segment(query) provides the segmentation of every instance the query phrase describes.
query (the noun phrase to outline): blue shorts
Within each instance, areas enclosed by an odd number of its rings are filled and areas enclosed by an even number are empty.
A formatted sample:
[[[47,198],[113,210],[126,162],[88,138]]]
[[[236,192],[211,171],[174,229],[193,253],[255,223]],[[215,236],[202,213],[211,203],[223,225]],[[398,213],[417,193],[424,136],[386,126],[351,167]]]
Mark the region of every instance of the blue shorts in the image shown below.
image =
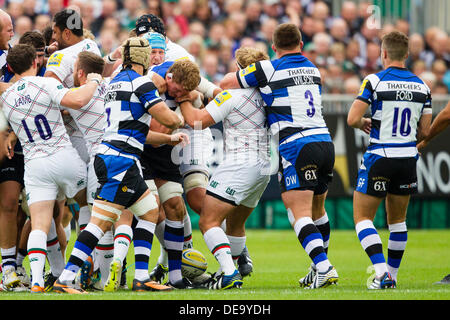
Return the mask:
[[[280,144],[279,149],[280,162],[278,176],[281,192],[292,190],[312,190],[316,196],[325,193],[328,189],[328,185],[332,180],[335,157],[334,146],[329,134],[319,134],[300,138],[290,142]]]
[[[366,194],[378,197],[385,197],[387,193],[399,195],[407,195],[417,193],[417,176],[416,167],[417,157],[403,158],[388,158],[366,152],[363,157],[361,165],[358,172],[356,191]]]
[[[128,158],[119,156],[96,154],[94,162],[94,167],[98,180],[99,186],[97,190],[95,199],[107,201],[127,207],[131,206],[133,204],[145,193],[148,188],[142,176],[140,168],[135,160]]]

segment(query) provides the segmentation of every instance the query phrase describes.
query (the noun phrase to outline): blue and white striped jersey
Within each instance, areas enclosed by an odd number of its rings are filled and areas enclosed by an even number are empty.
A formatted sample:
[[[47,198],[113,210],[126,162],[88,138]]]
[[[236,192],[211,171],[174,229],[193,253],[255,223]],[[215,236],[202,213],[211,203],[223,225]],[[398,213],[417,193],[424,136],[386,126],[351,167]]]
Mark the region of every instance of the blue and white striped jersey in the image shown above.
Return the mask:
[[[404,68],[390,67],[376,74],[368,75],[363,81],[357,99],[364,101],[370,105],[371,111],[372,126],[370,135],[369,146],[367,152],[390,158],[395,157],[413,157],[417,155],[416,142],[416,137],[418,124],[420,117],[424,114],[431,114],[431,96],[430,89],[421,79],[411,72]]]
[[[102,143],[99,147],[97,153],[122,156],[132,158],[138,161],[142,152],[148,132],[151,120],[151,116],[148,112],[149,109],[162,101],[155,85],[148,77],[142,76],[130,69],[124,69],[111,80],[105,98],[105,112],[107,116],[105,127],[105,132]]]
[[[322,115],[321,88],[321,76],[317,67],[299,52],[292,54],[287,54],[280,58],[272,61],[266,60],[257,62],[237,72],[237,78],[242,88],[259,87],[261,95],[267,106],[266,111],[268,124],[274,136],[279,135],[279,142],[294,134],[298,134],[298,137],[321,134],[330,134]]]

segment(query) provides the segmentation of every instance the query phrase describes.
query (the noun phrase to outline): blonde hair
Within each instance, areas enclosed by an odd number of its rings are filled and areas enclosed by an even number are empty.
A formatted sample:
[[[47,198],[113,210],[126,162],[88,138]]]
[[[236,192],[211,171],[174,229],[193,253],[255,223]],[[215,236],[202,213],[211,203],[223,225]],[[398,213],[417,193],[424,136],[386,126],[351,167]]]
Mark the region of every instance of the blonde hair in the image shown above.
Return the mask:
[[[94,41],[96,40],[95,37],[90,30],[86,29],[83,29],[83,38],[85,39],[89,39]]]
[[[167,71],[172,74],[172,80],[176,83],[181,85],[185,90],[190,91],[194,90],[199,84],[201,79],[200,76],[200,71],[198,66],[193,62],[187,59],[177,60]]]
[[[269,56],[264,52],[258,49],[250,47],[242,47],[238,49],[237,49],[235,53],[236,60],[239,65],[243,68],[245,68],[251,64],[262,60],[269,60]]]

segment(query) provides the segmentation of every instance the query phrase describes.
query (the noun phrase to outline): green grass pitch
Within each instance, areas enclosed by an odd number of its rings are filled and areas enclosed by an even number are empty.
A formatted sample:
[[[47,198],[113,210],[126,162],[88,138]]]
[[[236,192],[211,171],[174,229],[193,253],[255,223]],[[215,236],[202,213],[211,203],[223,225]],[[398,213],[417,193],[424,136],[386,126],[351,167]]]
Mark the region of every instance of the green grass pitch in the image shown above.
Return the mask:
[[[438,285],[434,284],[450,272],[450,230],[409,230],[407,248],[400,269],[397,289],[370,291],[366,289],[366,281],[369,275],[366,271],[371,262],[363,250],[353,230],[332,230],[330,241],[329,259],[336,268],[340,277],[338,284],[323,289],[307,290],[298,287],[298,279],[306,274],[310,260],[296,238],[292,230],[252,230],[247,230],[247,245],[254,264],[254,273],[249,277],[245,278],[243,287],[239,290],[211,291],[203,290],[179,290],[168,292],[152,292],[136,293],[129,290],[122,290],[115,293],[91,292],[86,295],[65,295],[54,293],[37,294],[0,292],[0,300],[162,300],[315,300],[450,300],[450,285]],[[218,264],[207,248],[199,231],[193,230],[194,247],[206,256],[208,263],[208,272],[217,271]],[[127,277],[128,283],[131,287],[134,272],[132,248],[128,256],[129,266]],[[159,242],[155,240],[150,260],[150,269],[153,268],[159,252]],[[384,251],[387,251],[388,231],[380,230]],[[74,233],[67,250],[69,254],[74,241]],[[26,258],[24,266],[28,267]]]

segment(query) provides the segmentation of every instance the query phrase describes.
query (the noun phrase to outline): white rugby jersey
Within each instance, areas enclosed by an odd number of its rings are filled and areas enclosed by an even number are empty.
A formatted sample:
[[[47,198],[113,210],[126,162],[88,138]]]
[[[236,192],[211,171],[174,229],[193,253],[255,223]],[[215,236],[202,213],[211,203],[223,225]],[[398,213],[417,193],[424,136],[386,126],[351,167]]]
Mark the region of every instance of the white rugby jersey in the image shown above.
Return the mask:
[[[62,99],[69,89],[65,88],[60,82],[52,78],[46,78],[34,76],[30,76],[22,78],[5,91],[1,97],[3,105],[3,111],[11,126],[18,138],[23,148],[23,152],[25,161],[35,158],[48,156],[53,154],[63,148],[71,145],[62,118],[59,106]]]
[[[250,89],[232,89],[223,91],[219,94],[205,107],[208,112],[216,123],[223,121],[224,142],[225,156],[227,160],[231,158],[243,160],[254,159],[258,158],[264,160],[269,160],[269,139],[265,113],[265,104],[259,92],[255,87]]]
[[[74,74],[74,64],[77,58],[79,53],[83,51],[89,51],[101,56],[101,53],[96,43],[89,39],[84,39],[76,44],[61,50],[56,51],[49,57],[46,68],[46,71],[50,71],[57,75],[65,87],[70,88],[74,88],[73,72]]]
[[[301,136],[325,134],[330,134],[322,115],[321,84],[320,72],[316,66],[300,53],[292,53],[272,61],[266,60],[257,62],[236,73],[241,88],[256,87],[260,89],[260,93],[266,104],[267,120],[273,135],[279,135],[280,142],[292,135],[301,132]]]
[[[108,84],[106,81],[102,81],[98,87],[93,97],[87,105],[78,110],[72,109],[68,109],[72,118],[83,135],[84,139],[85,139],[88,152],[91,157],[95,155],[95,151],[97,147],[102,141],[106,120],[104,99],[107,91]]]
[[[171,41],[172,40],[168,40],[165,55],[165,61],[175,61],[185,59],[191,60],[191,61],[195,62],[195,58],[184,48],[180,45]]]
[[[367,76],[363,81],[357,99],[361,100],[371,105],[371,113],[372,125],[369,140],[370,144],[366,152],[377,154],[384,157],[413,157],[417,155],[416,140],[418,123],[422,114],[429,114],[432,112],[430,88],[418,77],[406,69],[402,68],[391,67],[378,73]]]
[[[139,160],[148,133],[151,117],[148,111],[152,106],[162,102],[155,85],[150,81],[148,77],[142,76],[130,69],[124,69],[110,81],[105,98],[105,110],[106,116],[105,131],[102,143],[98,148],[98,153],[128,157]]]

